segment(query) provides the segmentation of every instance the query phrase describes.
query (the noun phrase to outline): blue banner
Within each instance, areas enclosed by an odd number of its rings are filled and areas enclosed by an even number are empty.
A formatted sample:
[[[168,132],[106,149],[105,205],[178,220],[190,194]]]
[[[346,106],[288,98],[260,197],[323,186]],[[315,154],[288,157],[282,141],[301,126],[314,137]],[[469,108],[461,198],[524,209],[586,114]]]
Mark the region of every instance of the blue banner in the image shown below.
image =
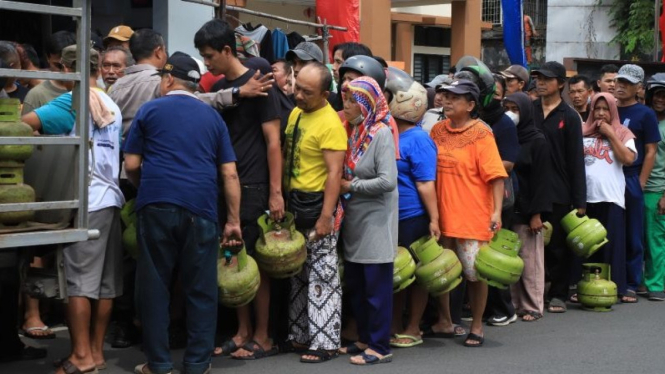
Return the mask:
[[[524,30],[523,7],[522,0],[502,0],[503,26],[503,30],[504,46],[510,60],[511,64],[527,67],[527,62],[524,43]]]

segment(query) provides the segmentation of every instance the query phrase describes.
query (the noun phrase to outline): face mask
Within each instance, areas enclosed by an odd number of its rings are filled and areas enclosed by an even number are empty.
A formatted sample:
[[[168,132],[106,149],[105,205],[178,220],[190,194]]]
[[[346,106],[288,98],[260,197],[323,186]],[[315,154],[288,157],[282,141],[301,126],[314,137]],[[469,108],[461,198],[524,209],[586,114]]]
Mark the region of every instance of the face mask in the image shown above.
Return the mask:
[[[353,126],[356,126],[364,121],[365,118],[364,117],[361,113],[358,117],[353,120],[349,121]]]
[[[513,121],[515,125],[518,125],[520,118],[519,114],[515,113],[511,111],[506,111],[505,114]]]

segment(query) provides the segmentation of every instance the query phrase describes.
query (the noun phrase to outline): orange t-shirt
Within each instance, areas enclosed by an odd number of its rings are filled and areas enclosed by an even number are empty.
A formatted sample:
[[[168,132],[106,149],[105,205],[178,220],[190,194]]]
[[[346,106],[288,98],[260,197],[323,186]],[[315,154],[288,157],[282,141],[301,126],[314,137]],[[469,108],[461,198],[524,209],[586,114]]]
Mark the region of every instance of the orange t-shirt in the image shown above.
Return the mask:
[[[443,234],[448,237],[489,241],[493,235],[489,230],[491,215],[494,208],[492,189],[490,182],[498,178],[508,178],[501,159],[491,129],[480,120],[474,120],[471,124],[459,129],[450,128],[450,120],[446,119],[434,125],[430,135],[438,147],[437,164],[437,177],[436,186],[441,229]]]

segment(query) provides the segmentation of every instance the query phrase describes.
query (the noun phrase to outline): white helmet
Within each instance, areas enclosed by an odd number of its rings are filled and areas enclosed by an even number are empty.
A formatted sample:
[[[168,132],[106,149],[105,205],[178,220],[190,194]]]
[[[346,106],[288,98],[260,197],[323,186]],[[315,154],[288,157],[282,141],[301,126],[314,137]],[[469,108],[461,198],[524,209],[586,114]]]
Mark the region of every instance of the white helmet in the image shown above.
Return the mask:
[[[386,90],[392,94],[392,98],[389,104],[391,114],[394,118],[406,121],[412,123],[416,123],[420,121],[427,110],[428,103],[427,92],[423,86],[402,70],[392,67],[388,67],[386,75]]]

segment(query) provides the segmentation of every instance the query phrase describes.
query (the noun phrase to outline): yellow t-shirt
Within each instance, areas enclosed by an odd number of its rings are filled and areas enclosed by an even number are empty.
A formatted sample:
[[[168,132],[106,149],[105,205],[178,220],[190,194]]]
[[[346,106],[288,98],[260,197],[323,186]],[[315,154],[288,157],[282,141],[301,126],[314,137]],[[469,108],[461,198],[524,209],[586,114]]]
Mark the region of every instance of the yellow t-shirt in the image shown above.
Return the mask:
[[[284,183],[287,190],[295,189],[308,192],[316,192],[323,191],[327,177],[327,169],[323,155],[323,150],[346,151],[347,147],[347,135],[338,115],[328,103],[324,108],[311,113],[305,113],[300,109],[296,107],[290,114],[287,127],[285,131],[287,151],[284,163],[285,171]],[[290,165],[294,127],[299,116],[301,116],[298,126],[298,134],[293,161],[293,166]],[[288,172],[292,171],[289,185]]]

